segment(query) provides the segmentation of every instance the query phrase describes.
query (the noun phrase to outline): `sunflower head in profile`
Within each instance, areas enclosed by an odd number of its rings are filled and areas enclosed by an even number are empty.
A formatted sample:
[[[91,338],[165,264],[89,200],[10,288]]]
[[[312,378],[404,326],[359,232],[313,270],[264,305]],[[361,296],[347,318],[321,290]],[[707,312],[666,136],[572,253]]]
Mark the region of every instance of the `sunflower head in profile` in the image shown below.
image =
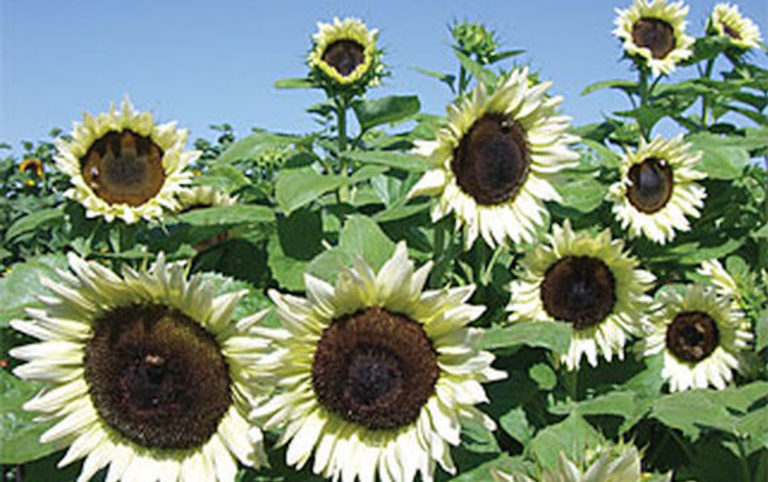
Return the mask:
[[[424,157],[429,165],[428,170],[409,193],[409,197],[420,195],[440,195],[432,213],[433,222],[453,212],[458,226],[463,226],[465,249],[469,249],[480,234],[491,247],[504,244],[510,239],[515,243],[533,241],[537,230],[547,222],[549,216],[543,201],[558,201],[560,197],[551,183],[558,171],[575,165],[578,155],[568,147],[579,139],[567,133],[569,117],[558,115],[556,110],[563,98],[545,96],[550,82],[530,85],[527,68],[515,70],[509,75],[500,79],[493,93],[489,94],[484,84],[479,83],[470,96],[461,98],[458,104],[447,106],[448,126],[436,132],[436,141],[417,141],[415,153]]]
[[[465,304],[475,289],[471,286],[422,292],[432,264],[415,269],[402,242],[377,274],[358,257],[353,268],[341,270],[335,287],[306,273],[307,298],[270,291],[283,327],[272,334],[278,349],[262,365],[275,378],[280,391],[251,414],[267,428],[283,428],[278,445],[288,444],[287,463],[302,468],[314,453],[313,471],[328,478],[373,482],[377,474],[380,481],[412,481],[419,471],[423,480],[432,480],[436,461],[447,471],[456,473],[449,447],[460,443],[460,421],[472,420],[494,430],[494,422],[474,406],[488,401],[481,383],[505,378],[506,374],[492,368],[493,355],[476,347],[483,330],[466,327],[484,311],[484,307]]]
[[[577,368],[583,355],[593,367],[597,365],[599,350],[609,362],[615,354],[621,360],[628,334],[641,335],[645,310],[650,302],[646,293],[656,278],[649,272],[638,268],[638,261],[625,253],[622,240],[612,240],[608,228],[595,236],[585,233],[575,234],[567,220],[563,226],[554,225],[547,245],[543,244],[528,253],[521,262],[522,275],[510,284],[511,298],[507,308],[510,313],[509,320],[513,322],[557,321],[571,324],[573,329],[569,350],[560,357],[569,370]]]
[[[27,310],[30,319],[12,321],[13,328],[43,341],[12,349],[10,355],[29,362],[13,370],[19,378],[43,381],[52,384],[23,405],[26,410],[41,412],[42,417],[62,419],[41,436],[42,443],[62,439],[70,446],[59,467],[85,457],[78,482],[84,482],[108,465],[107,480],[147,480],[147,473],[164,482],[208,480],[234,482],[238,462],[255,468],[266,464],[260,430],[247,421],[248,407],[264,394],[263,388],[250,380],[251,360],[266,348],[267,340],[254,335],[263,312],[231,323],[232,312],[244,292],[235,292],[215,296],[213,282],[199,274],[187,278],[188,267],[181,263],[166,264],[163,254],[148,270],[124,269],[121,277],[95,262],[87,262],[72,254],[69,258],[71,272],[59,272],[61,281],[42,280],[53,294],[42,298],[44,308]]]
[[[196,151],[182,151],[187,139],[187,131],[177,129],[174,123],[156,125],[150,112],[136,112],[127,97],[118,112],[113,104],[108,112],[94,117],[86,113],[82,123],[75,123],[70,140],[56,139],[57,151],[56,164],[59,169],[68,175],[73,186],[65,194],[84,206],[88,217],[102,216],[109,222],[117,218],[132,224],[143,218],[148,220],[161,217],[164,209],[176,210],[177,206],[176,194],[192,175],[184,168],[201,154]]]
[[[556,466],[551,468],[542,468],[540,476],[535,479],[519,472],[509,473],[496,469],[491,471],[492,481],[497,482],[534,482],[538,480],[542,482],[610,482],[614,481],[627,482],[640,482],[648,479],[649,474],[642,473],[642,463],[640,451],[636,447],[621,444],[611,447],[600,448],[586,456],[586,461],[579,463],[570,459],[561,451]],[[664,476],[653,479],[659,481],[671,481],[671,473]]]
[[[683,2],[667,3],[667,0],[634,0],[632,5],[626,10],[616,9],[617,17],[614,22],[617,27],[612,31],[623,43],[623,47],[627,55],[638,59],[652,71],[653,75],[668,74],[674,70],[676,64],[692,55],[691,47],[695,39],[685,33],[686,22],[685,18],[688,12],[688,6],[683,6]]]
[[[742,369],[738,353],[748,347],[753,336],[749,330],[749,324],[740,309],[735,309],[731,299],[718,295],[714,289],[703,285],[686,286],[683,294],[669,290],[659,294],[659,303],[650,319],[650,323],[646,328],[647,333],[637,348],[644,356],[651,356],[663,352],[664,365],[661,376],[669,382],[669,387],[672,392],[698,388],[706,388],[710,385],[722,390],[733,377],[732,371]]]
[[[727,37],[732,45],[745,50],[755,48],[759,48],[762,40],[758,26],[749,18],[742,16],[737,5],[732,5],[725,3],[720,3],[715,6],[711,15],[708,20],[707,30],[712,33]]]
[[[644,236],[657,243],[663,244],[673,239],[678,231],[687,231],[691,228],[686,216],[698,218],[706,193],[705,189],[695,181],[705,178],[706,174],[695,169],[702,156],[701,152],[691,153],[689,149],[690,145],[685,143],[681,135],[668,140],[659,137],[648,143],[641,139],[641,144],[636,151],[627,150],[623,157],[620,169],[620,180],[611,186],[607,198],[614,203],[612,210],[624,229],[628,229],[630,237]]]
[[[381,62],[381,52],[376,45],[378,33],[377,29],[369,30],[363,22],[355,18],[346,18],[342,20],[334,18],[333,23],[318,23],[318,32],[313,35],[313,46],[308,56],[308,64],[312,70],[312,74],[318,76],[318,81],[332,90],[352,86],[364,89],[368,86],[377,85],[383,72],[383,66]]]

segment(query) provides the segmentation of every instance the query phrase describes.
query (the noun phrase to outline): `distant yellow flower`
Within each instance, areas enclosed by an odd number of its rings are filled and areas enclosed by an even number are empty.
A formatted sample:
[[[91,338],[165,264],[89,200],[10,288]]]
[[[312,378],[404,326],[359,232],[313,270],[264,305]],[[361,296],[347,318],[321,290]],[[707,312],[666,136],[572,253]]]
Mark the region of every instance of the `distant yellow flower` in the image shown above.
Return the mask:
[[[27,158],[19,165],[18,170],[21,172],[31,171],[30,170],[34,171],[39,179],[42,179],[44,175],[43,170],[43,164],[39,159],[35,158]]]
[[[378,52],[376,51],[377,29],[369,30],[363,22],[355,18],[346,18],[342,21],[335,17],[332,24],[318,23],[318,32],[313,36],[314,44],[308,58],[309,67],[316,69],[334,82],[343,85],[353,84],[359,81],[366,83],[376,77],[378,65]]]
[[[85,113],[82,124],[75,123],[71,142],[60,138],[55,140],[58,151],[56,166],[69,176],[73,186],[66,192],[67,196],[82,204],[86,209],[86,215],[90,217],[103,216],[108,222],[118,217],[127,223],[136,223],[140,218],[151,219],[162,217],[163,209],[175,210],[178,206],[176,195],[192,174],[184,169],[201,154],[197,151],[185,152],[183,149],[188,133],[175,127],[175,123],[156,125],[150,112],[136,112],[127,97],[118,112],[112,104],[109,112],[95,117]]]
[[[630,55],[642,58],[655,75],[662,73],[668,74],[674,70],[676,64],[692,55],[691,47],[695,39],[685,33],[686,22],[685,18],[688,12],[688,6],[683,6],[683,2],[679,2],[668,4],[666,0],[634,0],[632,5],[626,10],[616,9],[617,16],[613,33],[623,41],[624,50]]]
[[[731,5],[724,3],[720,3],[715,6],[708,23],[708,27],[718,34],[729,38],[732,44],[744,49],[759,48],[761,40],[760,32],[758,27],[751,19],[742,16],[737,5]]]

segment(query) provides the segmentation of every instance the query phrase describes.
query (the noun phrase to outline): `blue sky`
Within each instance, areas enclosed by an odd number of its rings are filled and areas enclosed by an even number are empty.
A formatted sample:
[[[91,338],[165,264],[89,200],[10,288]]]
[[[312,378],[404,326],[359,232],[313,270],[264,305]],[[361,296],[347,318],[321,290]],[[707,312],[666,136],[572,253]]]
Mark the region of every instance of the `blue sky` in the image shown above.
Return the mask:
[[[386,51],[384,59],[394,75],[368,95],[372,98],[392,94],[418,94],[425,112],[442,114],[451,94],[442,84],[410,69],[415,66],[454,72],[458,66],[449,48],[450,39],[446,26],[455,18],[482,22],[497,32],[505,48],[525,48],[526,54],[520,57],[553,83],[552,92],[566,96],[562,109],[579,124],[599,120],[602,113],[627,106],[621,94],[608,91],[580,98],[579,91],[592,81],[632,77],[627,62],[620,62],[620,44],[611,34],[616,7],[627,8],[631,0],[554,1],[459,1],[426,2],[395,0],[374,3],[332,0],[264,2],[240,0],[189,1],[0,0],[0,140],[18,146],[19,141],[43,138],[54,125],[69,130],[73,121],[81,119],[83,111],[100,112],[129,93],[137,108],[151,110],[160,121],[176,120],[191,131],[191,137],[213,137],[208,124],[229,122],[241,136],[254,126],[285,132],[307,132],[315,126],[303,109],[323,98],[320,91],[275,90],[273,83],[280,78],[304,76],[306,69],[303,62],[317,21],[329,21],[335,16],[356,16],[380,30],[380,43]],[[764,36],[768,35],[768,1],[744,0],[738,3],[743,13],[756,21]],[[701,34],[706,18],[716,1],[698,0],[690,3],[688,33]],[[757,54],[759,64],[768,65],[765,52]]]

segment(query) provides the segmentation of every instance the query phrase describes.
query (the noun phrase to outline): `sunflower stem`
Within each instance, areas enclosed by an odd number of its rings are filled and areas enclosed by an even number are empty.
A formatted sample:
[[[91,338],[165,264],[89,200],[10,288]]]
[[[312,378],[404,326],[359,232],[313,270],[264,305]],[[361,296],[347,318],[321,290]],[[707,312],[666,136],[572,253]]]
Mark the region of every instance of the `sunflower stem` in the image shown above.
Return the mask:
[[[694,458],[693,454],[690,449],[685,443],[685,442],[674,430],[670,428],[668,432],[680,447],[689,462],[693,460]]]
[[[708,130],[709,118],[710,114],[709,107],[709,100],[706,95],[702,95],[702,102],[701,125],[703,130]],[[711,76],[714,65],[714,59],[708,59],[706,65],[705,70],[702,75],[700,71],[701,78],[707,81],[711,80]]]
[[[338,156],[341,175],[345,177],[348,176],[348,168],[346,159],[344,155],[347,149],[347,109],[349,104],[346,95],[336,99],[337,115],[338,150],[339,150]],[[336,193],[337,204],[348,199],[347,185],[341,185]]]
[[[744,445],[743,439],[739,436],[737,443],[740,455],[740,461],[742,469],[743,477],[744,482],[752,482],[751,472],[749,466],[748,461],[748,457]]]
[[[564,379],[564,383],[566,387],[568,394],[572,401],[578,401],[579,399],[578,393],[579,377],[579,372],[578,368],[572,369],[574,370],[567,371]]]
[[[464,93],[466,89],[468,81],[465,69],[462,64],[460,67],[459,75],[458,96],[461,97]]]
[[[650,96],[650,91],[648,81],[649,72],[647,67],[641,65],[639,68],[638,89],[640,100],[640,108],[642,109],[646,107]],[[641,136],[647,141],[651,132],[647,132],[643,125],[637,117],[636,120]]]

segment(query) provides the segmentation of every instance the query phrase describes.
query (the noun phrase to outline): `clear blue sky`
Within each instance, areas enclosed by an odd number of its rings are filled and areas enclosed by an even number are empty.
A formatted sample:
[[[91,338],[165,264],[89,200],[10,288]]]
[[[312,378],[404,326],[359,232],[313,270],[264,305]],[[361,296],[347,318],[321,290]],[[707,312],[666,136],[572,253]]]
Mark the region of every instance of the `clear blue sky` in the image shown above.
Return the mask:
[[[82,111],[99,112],[128,93],[137,107],[151,110],[160,121],[176,120],[191,131],[191,137],[212,137],[208,124],[228,122],[243,136],[252,125],[285,132],[306,132],[314,127],[303,108],[322,99],[321,91],[275,90],[272,83],[280,78],[304,76],[306,69],[303,62],[317,21],[329,21],[335,16],[356,16],[380,30],[380,44],[387,50],[384,59],[394,74],[383,86],[370,92],[371,98],[389,94],[416,93],[421,98],[423,111],[442,114],[451,94],[441,83],[409,69],[414,66],[454,72],[457,64],[448,47],[450,40],[446,26],[453,18],[480,21],[496,31],[506,48],[524,48],[527,52],[522,58],[554,83],[552,91],[565,96],[564,111],[579,124],[599,120],[601,113],[627,106],[620,94],[608,91],[580,98],[577,93],[589,82],[631,76],[626,63],[619,63],[621,47],[612,34],[615,7],[626,8],[631,0],[553,1],[472,1],[448,0],[429,2],[395,0],[373,3],[334,0],[318,1],[254,1],[238,0],[198,1],[0,0],[0,140],[13,144],[45,137],[53,125],[69,130],[73,121],[81,119]],[[690,0],[688,33],[699,34],[716,0]],[[741,0],[740,9],[757,23],[764,37],[768,36],[768,0]],[[765,52],[756,56],[761,65],[768,65]]]

